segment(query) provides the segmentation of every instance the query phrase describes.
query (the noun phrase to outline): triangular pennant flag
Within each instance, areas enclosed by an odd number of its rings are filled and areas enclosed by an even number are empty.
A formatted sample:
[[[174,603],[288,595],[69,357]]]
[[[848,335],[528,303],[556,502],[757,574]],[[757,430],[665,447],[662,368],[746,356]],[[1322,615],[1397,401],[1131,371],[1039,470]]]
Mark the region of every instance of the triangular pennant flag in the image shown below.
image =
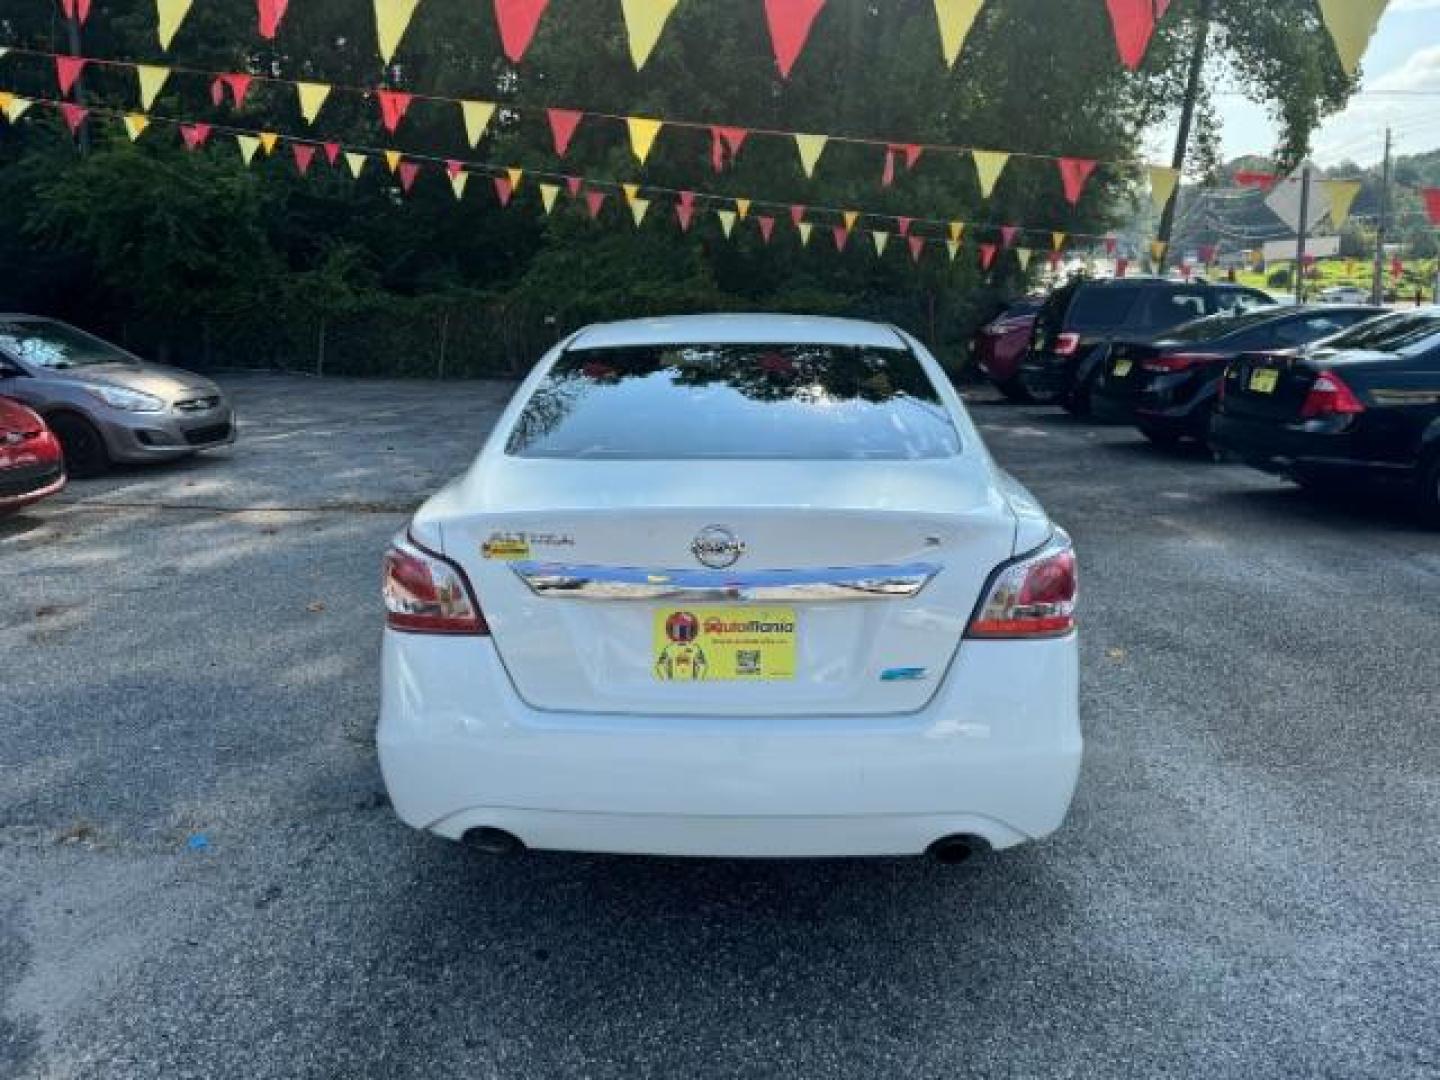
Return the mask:
[[[1275,187],[1280,178],[1276,173],[1259,170],[1244,169],[1234,172],[1234,179],[1236,184],[1243,187],[1255,188],[1268,193]]]
[[[882,230],[871,230],[871,235],[877,256],[883,256],[888,244],[890,234]]]
[[[1354,201],[1361,189],[1361,182],[1350,180],[1327,180],[1321,182],[1329,198],[1331,223],[1336,230],[1340,229],[1348,218]]]
[[[404,117],[413,100],[414,95],[407,92],[382,89],[376,91],[383,124],[386,131],[393,134]]]
[[[448,177],[456,200],[462,199],[468,182],[469,174],[462,169],[457,168],[448,172]],[[458,162],[452,163],[458,166]]]
[[[1129,259],[1122,257],[1116,260],[1115,265],[1115,278],[1121,278],[1126,277],[1129,265]]]
[[[33,104],[33,100],[10,93],[4,103],[4,109],[7,119],[12,123],[18,120]]]
[[[84,68],[87,62],[86,58],[66,55],[57,55],[53,58],[56,66],[57,78],[61,95],[68,95]]]
[[[542,182],[539,186],[543,208],[547,215],[551,213],[562,189],[560,185]]]
[[[149,118],[141,113],[128,113],[123,118],[125,129],[129,138],[133,142],[142,134],[149,124]]]
[[[598,216],[606,199],[606,193],[592,189],[586,191],[584,196],[590,219],[595,220]]]
[[[757,214],[756,220],[764,243],[769,244],[772,236],[775,223],[775,218],[769,215]]]
[[[792,222],[797,228],[803,223],[807,210],[805,205],[795,204],[790,207],[790,214]]]
[[[1131,71],[1137,70],[1143,59],[1155,29],[1156,17],[1153,0],[1106,0],[1113,27],[1116,44],[1123,64]]]
[[[512,63],[519,63],[531,44],[540,19],[548,4],[548,0],[494,0],[494,11],[499,28],[504,52]]]
[[[1027,271],[1033,254],[1032,249],[1021,247],[1016,249],[1016,256],[1022,273]]]
[[[892,147],[886,149],[884,164],[881,182],[882,187],[889,187],[893,185],[895,174],[895,152]]]
[[[1118,246],[1118,241],[1116,237],[1112,236],[1107,236],[1104,240],[1104,244],[1107,255],[1114,257]]]
[[[259,148],[259,139],[254,136],[243,134],[237,134],[235,138],[244,163],[249,166]]]
[[[234,106],[237,110],[242,107],[252,81],[252,76],[245,74],[226,74],[219,76],[219,81],[229,88],[233,101]]]
[[[817,16],[825,4],[825,0],[765,0],[765,10],[775,58],[782,78],[788,78],[795,62],[805,45]]]
[[[847,232],[853,230],[860,216],[859,211],[850,210],[841,212],[844,222],[844,227]]]
[[[168,51],[172,40],[189,11],[192,0],[156,0],[157,16],[157,36],[162,50]]]
[[[748,198],[737,198],[734,200],[738,216],[741,220],[745,220],[748,216],[752,204],[752,200]]]
[[[804,172],[807,178],[813,178],[818,161],[828,142],[828,136],[811,134],[795,134],[794,136]]]
[[[1353,77],[1389,0],[1318,0],[1323,20],[1333,40],[1345,71]]]
[[[656,138],[662,126],[662,121],[647,118],[629,117],[627,122],[632,150],[640,163],[644,164],[650,153]]]
[[[67,20],[74,20],[83,25],[87,19],[90,9],[90,0],[61,0],[62,13]],[[0,48],[0,56],[4,50]]]
[[[402,156],[401,152],[394,150],[388,149],[383,152],[386,163],[389,170],[392,174],[396,173],[402,161]]]
[[[623,183],[621,186],[623,194],[627,201],[632,201],[638,197],[640,188],[638,184],[632,183]]]
[[[138,79],[141,108],[148,111],[165,84],[170,74],[170,68],[161,66],[142,64],[135,64],[135,71]]]
[[[514,190],[514,186],[508,178],[504,177],[493,177],[493,183],[497,196],[499,202],[502,207],[506,207],[510,203]]]
[[[736,214],[734,210],[721,209],[717,209],[716,214],[720,221],[723,233],[726,238],[730,238],[736,219]]]
[[[83,106],[70,102],[62,102],[60,106],[64,119],[72,135],[77,134],[81,126],[86,120],[89,110]],[[198,127],[205,127],[208,135],[208,125],[194,125]]]
[[[403,162],[399,165],[398,174],[402,191],[408,193],[411,189],[418,174],[419,165],[412,162]]]
[[[219,76],[212,80],[210,87],[210,94],[213,105],[217,108],[222,107],[224,100],[224,84]]]
[[[344,156],[348,167],[353,177],[358,179],[362,172],[368,160],[368,156],[361,153],[349,152],[345,152]]]
[[[1017,226],[1007,225],[1000,228],[1003,247],[1007,249],[1013,245],[1016,237],[1020,230]]]
[[[1217,245],[1211,244],[1199,246],[1198,252],[1202,265],[1209,266],[1214,263],[1218,249]]]
[[[197,150],[205,144],[209,137],[211,130],[211,125],[206,123],[179,124],[180,134],[187,149],[193,151]]]
[[[1158,266],[1163,260],[1168,246],[1166,242],[1157,239],[1150,243],[1149,248],[1152,262]]]
[[[568,176],[565,178],[567,191],[572,199],[579,199],[585,181],[580,177]]]
[[[323,145],[323,147],[328,164],[333,167],[336,163],[341,152],[341,148],[339,142],[327,141]]]
[[[274,132],[264,131],[259,134],[259,141],[261,146],[267,155],[272,154],[279,140],[279,136]]]
[[[641,226],[650,205],[650,200],[637,197],[631,197],[629,201],[634,221],[637,228]]]
[[[925,241],[923,237],[917,236],[906,237],[909,250],[912,261],[918,264],[924,249]]]
[[[303,176],[307,174],[312,163],[316,150],[316,145],[296,142],[291,142],[292,153],[298,172]]]
[[[469,145],[473,148],[477,146],[484,134],[496,110],[496,104],[489,102],[465,100],[459,103],[461,108]]]
[[[832,233],[836,247],[838,252],[844,252],[846,248],[851,231],[841,226],[832,226]]]
[[[517,192],[521,185],[524,174],[524,169],[517,167],[507,167],[506,174],[512,190]]]
[[[314,122],[330,93],[331,89],[329,84],[302,81],[296,83],[297,95],[301,114],[306,123],[310,124]]]
[[[695,194],[691,191],[681,191],[676,206],[677,217],[683,233],[689,231],[693,218]]]
[[[419,0],[374,0],[378,51],[384,63],[389,65],[413,16]]]
[[[1011,156],[1004,152],[973,150],[972,155],[976,168],[982,198],[989,199]]]
[[[1052,250],[1056,251],[1060,251],[1063,247],[1067,238],[1067,233],[1058,231],[1052,231]]]
[[[902,236],[908,237],[914,219],[906,216],[899,216],[897,219],[898,233]]]
[[[945,241],[950,260],[953,262],[956,258],[961,248],[961,242],[952,238]]]
[[[732,163],[743,145],[749,133],[745,128],[712,125],[710,129],[711,135],[711,161],[713,170],[718,173],[723,170],[728,160]]]
[[[1087,182],[1097,165],[1096,160],[1062,157],[1057,160],[1066,199],[1073,206],[1077,205]]]
[[[563,158],[566,154],[574,134],[584,115],[581,111],[548,107],[546,111],[557,156]]]
[[[1425,212],[1432,225],[1440,226],[1440,187],[1420,188],[1420,194],[1425,206]]]
[[[947,66],[953,67],[964,45],[966,39],[983,4],[983,0],[934,0],[941,34],[942,50]]]
[[[997,245],[990,243],[981,243],[979,247],[980,262],[982,270],[989,270],[994,262],[997,251]]]
[[[1152,165],[1148,168],[1152,197],[1156,210],[1162,212],[1169,202],[1178,184],[1180,174],[1178,169],[1161,166]]]
[[[257,0],[259,36],[268,40],[274,39],[277,33],[280,22],[283,18],[288,5],[288,0]]]
[[[622,10],[627,32],[632,60],[637,71],[644,66],[655,46],[668,19],[677,5],[678,0],[621,0]]]
[[[964,223],[956,221],[949,222],[949,232],[950,240],[956,244],[960,243],[963,238],[965,227]]]
[[[795,224],[801,240],[802,246],[807,246],[813,231],[813,225],[808,222],[802,221]]]
[[[1063,260],[1063,253],[1057,250],[1052,250],[1048,256],[1049,265],[1052,270],[1057,269],[1061,264]]]

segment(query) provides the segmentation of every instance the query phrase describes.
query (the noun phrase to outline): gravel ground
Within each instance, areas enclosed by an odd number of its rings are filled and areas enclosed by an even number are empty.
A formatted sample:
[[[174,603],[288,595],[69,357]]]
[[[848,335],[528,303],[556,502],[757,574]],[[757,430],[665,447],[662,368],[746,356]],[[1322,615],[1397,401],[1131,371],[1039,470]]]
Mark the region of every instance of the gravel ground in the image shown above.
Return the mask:
[[[1084,566],[1083,705],[1089,751],[1069,824],[1051,840],[952,869],[917,860],[800,863],[698,862],[544,855],[494,861],[402,827],[386,808],[371,739],[378,698],[377,557],[410,508],[472,456],[511,388],[495,383],[435,385],[239,376],[224,380],[242,408],[242,440],[228,453],[72,485],[65,495],[0,525],[0,1077],[1085,1077],[1415,1077],[1440,1075],[1440,810],[1439,537],[1385,503],[1317,503],[1258,473],[1149,448],[1123,428],[1095,428],[983,399],[973,409],[994,451],[1075,535]]]

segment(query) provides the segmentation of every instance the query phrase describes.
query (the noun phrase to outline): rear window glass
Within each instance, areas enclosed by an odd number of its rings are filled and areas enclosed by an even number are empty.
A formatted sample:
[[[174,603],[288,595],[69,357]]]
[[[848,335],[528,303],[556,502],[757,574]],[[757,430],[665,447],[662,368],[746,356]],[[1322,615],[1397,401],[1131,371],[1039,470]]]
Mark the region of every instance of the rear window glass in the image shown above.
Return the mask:
[[[1140,289],[1107,286],[1079,289],[1065,317],[1065,327],[1078,331],[1119,326],[1124,324],[1139,294]]]
[[[936,390],[917,359],[907,350],[808,345],[686,345],[570,350],[560,357],[528,401],[507,441],[508,454],[536,458],[692,460],[713,459],[853,459],[904,460],[953,456],[960,451],[959,437]]]
[[[1135,321],[1143,328],[1158,330],[1188,322],[1207,315],[1206,293],[1191,290],[1175,291],[1168,289],[1151,289],[1148,294],[1141,317]]]
[[[1191,321],[1166,332],[1163,339],[1169,341],[1191,343],[1216,339],[1238,333],[1278,319],[1274,309],[1266,311],[1256,311],[1243,314],[1220,314]]]
[[[1396,313],[1368,321],[1326,342],[1327,347],[1333,349],[1348,349],[1396,353],[1424,343],[1440,334],[1440,315],[1426,311],[1425,313]]]

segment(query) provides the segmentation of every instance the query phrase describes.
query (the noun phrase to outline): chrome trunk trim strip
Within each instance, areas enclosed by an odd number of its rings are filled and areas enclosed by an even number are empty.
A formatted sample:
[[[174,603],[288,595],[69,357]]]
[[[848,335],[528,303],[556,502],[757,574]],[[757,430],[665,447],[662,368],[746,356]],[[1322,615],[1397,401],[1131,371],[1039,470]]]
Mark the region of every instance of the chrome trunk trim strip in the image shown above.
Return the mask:
[[[933,563],[797,570],[715,571],[693,570],[653,570],[528,562],[513,562],[512,570],[536,595],[549,598],[617,601],[756,602],[804,603],[907,598],[916,596],[942,569]]]

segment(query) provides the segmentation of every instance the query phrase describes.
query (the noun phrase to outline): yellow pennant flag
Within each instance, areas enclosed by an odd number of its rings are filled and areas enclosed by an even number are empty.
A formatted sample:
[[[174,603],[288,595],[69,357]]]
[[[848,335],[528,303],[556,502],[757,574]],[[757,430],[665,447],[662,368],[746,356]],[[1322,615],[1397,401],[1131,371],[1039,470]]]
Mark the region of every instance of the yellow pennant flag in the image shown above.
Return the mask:
[[[1323,20],[1333,39],[1343,67],[1347,73],[1353,76],[1387,6],[1389,0],[1318,0]]]
[[[1150,243],[1150,253],[1152,262],[1158,267],[1164,258],[1168,246],[1166,242],[1157,239]]]
[[[1361,189],[1361,182],[1348,180],[1327,180],[1322,182],[1330,203],[1330,217],[1332,225],[1335,229],[1341,228],[1347,220],[1354,201]]]
[[[544,209],[547,214],[551,213],[561,190],[559,185],[542,182],[539,186]]]
[[[962,241],[965,229],[965,224],[957,221],[951,221],[949,225],[950,242],[957,245]]]
[[[524,169],[516,167],[507,167],[506,172],[511,188],[512,193],[517,191],[520,187],[524,174]]]
[[[625,183],[621,185],[624,196],[628,202],[633,202],[639,197],[639,185],[632,183]]]
[[[946,245],[949,252],[949,256],[952,262],[956,259],[961,248],[961,242],[956,239],[951,239],[946,241]]]
[[[860,216],[859,212],[851,210],[847,210],[842,213],[845,228],[847,232],[852,231]]]
[[[129,113],[124,116],[123,121],[128,136],[133,143],[149,125],[148,117],[140,113]]]
[[[629,201],[635,223],[637,228],[642,224],[650,204],[649,200],[637,197],[632,197]]]
[[[736,198],[735,201],[737,213],[740,220],[745,220],[748,216],[752,204],[752,200],[748,198]]]
[[[496,109],[496,104],[488,102],[466,100],[459,102],[470,147],[475,148],[485,133]]]
[[[16,122],[33,104],[33,100],[10,93],[4,105],[5,117],[11,122]]]
[[[988,199],[991,195],[1010,158],[1008,153],[1002,152],[974,150],[972,154],[976,168],[982,197]]]
[[[236,141],[243,160],[246,165],[250,165],[260,145],[259,139],[254,136],[243,134],[236,134]]]
[[[137,64],[135,69],[139,85],[140,103],[143,110],[149,110],[168,79],[171,70],[167,67],[155,65]]]
[[[389,171],[393,174],[397,172],[402,160],[402,154],[398,151],[388,149],[384,151],[384,157]]]
[[[828,142],[828,135],[796,134],[794,136],[804,172],[807,178],[813,178],[818,161]]]
[[[883,256],[888,244],[890,237],[888,232],[881,230],[871,230],[871,234],[877,256]]]
[[[647,61],[668,19],[677,5],[678,0],[621,0],[631,55],[636,69],[641,69]]]
[[[460,170],[449,174],[449,180],[456,199],[458,200],[463,198],[469,176],[468,172]]]
[[[803,246],[808,245],[814,227],[811,223],[802,221],[796,225]]]
[[[644,164],[650,153],[656,138],[662,126],[662,121],[646,118],[628,117],[627,121],[632,149],[640,163]]]
[[[156,0],[157,16],[158,20],[157,31],[159,42],[162,49],[168,51],[172,40],[189,11],[192,0]]]
[[[329,84],[309,82],[297,82],[296,85],[300,112],[308,125],[314,122],[330,93],[331,89]]]
[[[350,152],[346,152],[344,156],[352,176],[358,180],[368,160],[367,155],[359,153]]]
[[[375,8],[377,37],[379,52],[384,62],[389,65],[418,4],[418,0],[374,0]]]
[[[716,212],[721,224],[723,234],[728,239],[731,235],[736,219],[736,212],[732,210],[717,209]]]
[[[264,151],[268,155],[273,153],[280,137],[274,132],[261,132],[259,135],[259,142]]]
[[[10,105],[14,98],[14,93],[7,91],[0,91],[0,115],[7,114]]]
[[[1174,193],[1179,180],[1179,171],[1174,168],[1152,165],[1148,167],[1152,196],[1156,210],[1162,212],[1169,202]]]
[[[1028,248],[1015,248],[1016,256],[1020,266],[1022,273],[1027,271],[1033,254],[1032,250]]]
[[[941,36],[943,53],[947,65],[953,67],[963,47],[965,41],[983,4],[983,0],[934,0]]]
[[[1061,251],[1067,238],[1067,233],[1058,231],[1052,232],[1052,249],[1055,251]]]

